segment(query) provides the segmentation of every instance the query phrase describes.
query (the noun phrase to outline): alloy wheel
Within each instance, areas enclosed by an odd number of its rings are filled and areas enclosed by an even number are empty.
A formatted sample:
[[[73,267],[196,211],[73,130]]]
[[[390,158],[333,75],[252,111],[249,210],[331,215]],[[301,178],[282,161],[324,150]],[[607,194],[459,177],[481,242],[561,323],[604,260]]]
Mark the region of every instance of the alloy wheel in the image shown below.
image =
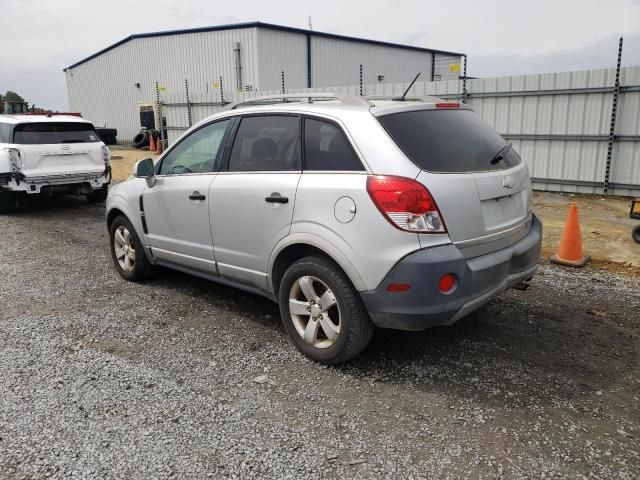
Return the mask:
[[[126,272],[130,272],[133,271],[135,263],[135,250],[131,240],[131,236],[129,231],[125,226],[121,225],[115,230],[113,242],[116,258],[121,269]]]
[[[289,295],[289,312],[296,330],[305,342],[317,348],[328,348],[334,344],[340,332],[340,311],[335,296],[326,283],[314,276],[304,275],[293,283]]]

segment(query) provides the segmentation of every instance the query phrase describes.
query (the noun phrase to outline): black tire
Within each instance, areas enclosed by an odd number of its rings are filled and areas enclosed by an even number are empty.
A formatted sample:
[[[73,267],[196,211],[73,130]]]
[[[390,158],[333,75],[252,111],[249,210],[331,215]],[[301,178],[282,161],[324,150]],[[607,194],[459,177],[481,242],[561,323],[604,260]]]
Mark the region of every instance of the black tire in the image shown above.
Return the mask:
[[[632,231],[632,237],[635,242],[640,244],[640,225],[637,225]]]
[[[140,131],[133,139],[133,143],[136,148],[142,148],[148,146],[150,141],[149,139],[149,135],[147,131]]]
[[[113,221],[111,225],[109,234],[111,255],[116,269],[121,277],[128,281],[137,282],[151,278],[155,272],[154,266],[150,264],[143,249],[143,247],[135,230],[129,220],[124,215],[119,215]],[[134,262],[131,270],[125,270],[120,264],[116,251],[114,240],[117,231],[120,227],[124,227],[129,233],[130,244],[133,246],[134,254]]]
[[[279,286],[279,302],[282,320],[289,335],[298,349],[306,356],[321,363],[332,364],[343,362],[359,354],[369,343],[373,334],[374,327],[358,293],[342,270],[333,262],[326,258],[318,256],[309,256],[294,262],[286,271]],[[293,285],[303,276],[313,276],[328,286],[336,300],[339,311],[339,332],[331,345],[324,348],[319,348],[305,341],[298,331],[290,313],[289,298]]]
[[[17,192],[9,191],[4,191],[0,190],[0,214],[10,213],[15,212],[18,208],[18,197]]]
[[[95,190],[91,193],[87,195],[87,199],[89,203],[102,203],[106,200],[108,193],[108,186],[105,185],[100,188],[101,189]]]

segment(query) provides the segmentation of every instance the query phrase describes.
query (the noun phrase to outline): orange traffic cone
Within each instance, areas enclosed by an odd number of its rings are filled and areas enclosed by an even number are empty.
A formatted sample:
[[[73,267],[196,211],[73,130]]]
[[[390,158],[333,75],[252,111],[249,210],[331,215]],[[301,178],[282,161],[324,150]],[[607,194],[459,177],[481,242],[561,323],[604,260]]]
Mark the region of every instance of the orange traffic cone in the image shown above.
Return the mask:
[[[158,139],[156,151],[157,154],[161,154],[163,150],[162,140],[160,139]]]
[[[151,133],[149,133],[149,149],[150,151],[154,151],[156,150],[156,146],[154,138],[154,135]]]
[[[577,204],[573,201],[570,205],[568,214],[562,237],[559,246],[557,253],[551,256],[550,260],[554,263],[569,266],[578,267],[582,267],[590,260],[589,256],[584,256],[583,254],[580,227],[578,216]]]

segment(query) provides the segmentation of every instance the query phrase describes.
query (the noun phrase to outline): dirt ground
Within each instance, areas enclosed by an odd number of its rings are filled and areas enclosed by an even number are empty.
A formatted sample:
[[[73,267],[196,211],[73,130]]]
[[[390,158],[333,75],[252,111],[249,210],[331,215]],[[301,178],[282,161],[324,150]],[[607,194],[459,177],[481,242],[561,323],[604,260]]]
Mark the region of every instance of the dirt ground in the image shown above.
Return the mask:
[[[635,243],[631,237],[631,230],[640,222],[629,218],[630,203],[628,198],[616,197],[605,197],[597,195],[579,195],[544,192],[534,192],[534,209],[543,221],[543,251],[547,257],[556,251],[562,232],[570,202],[576,202],[578,206],[584,254],[592,256],[595,261],[617,263],[617,268],[625,268],[631,264],[631,270],[637,273],[640,266],[640,244]]]
[[[88,205],[82,197],[62,197],[32,204],[17,214],[1,216],[0,281],[0,473],[0,480],[88,478],[298,478],[317,479],[538,478],[627,479],[640,478],[640,284],[636,279],[589,266],[579,270],[544,264],[527,292],[508,291],[452,327],[410,333],[378,330],[371,345],[352,362],[329,368],[308,361],[294,349],[282,326],[276,305],[266,299],[165,269],[153,280],[136,285],[122,280],[112,266],[102,205]]]
[[[638,222],[629,218],[629,199],[618,197],[605,197],[597,195],[577,195],[562,193],[534,192],[534,209],[543,222],[543,252],[546,259],[557,250],[570,202],[577,201],[585,255],[590,255],[595,262],[602,267],[613,270],[625,270],[636,275],[640,275],[640,245],[635,243],[631,237],[631,231]],[[130,175],[134,163],[147,157],[156,158],[157,154],[151,154],[147,151],[115,146],[112,150],[112,165],[114,182],[122,181]]]
[[[115,145],[117,146],[110,146],[111,153],[112,177],[115,183],[125,180],[132,174],[132,169],[135,163],[142,159],[149,158],[155,159],[158,155],[153,152],[146,150],[125,147]]]

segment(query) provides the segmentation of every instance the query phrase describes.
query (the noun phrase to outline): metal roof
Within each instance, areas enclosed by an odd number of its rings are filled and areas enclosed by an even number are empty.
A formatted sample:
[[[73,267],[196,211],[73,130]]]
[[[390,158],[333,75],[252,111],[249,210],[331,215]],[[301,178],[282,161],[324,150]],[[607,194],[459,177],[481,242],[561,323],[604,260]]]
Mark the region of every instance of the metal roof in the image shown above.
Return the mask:
[[[303,34],[311,36],[363,43],[374,45],[391,47],[433,53],[438,53],[448,55],[461,56],[465,54],[454,52],[400,44],[389,42],[354,37],[298,28],[284,26],[256,21],[252,22],[187,29],[173,30],[137,34],[133,34],[87,57],[63,69],[65,72],[76,67],[113,49],[134,39],[180,35],[185,34],[253,28],[261,28]]]

